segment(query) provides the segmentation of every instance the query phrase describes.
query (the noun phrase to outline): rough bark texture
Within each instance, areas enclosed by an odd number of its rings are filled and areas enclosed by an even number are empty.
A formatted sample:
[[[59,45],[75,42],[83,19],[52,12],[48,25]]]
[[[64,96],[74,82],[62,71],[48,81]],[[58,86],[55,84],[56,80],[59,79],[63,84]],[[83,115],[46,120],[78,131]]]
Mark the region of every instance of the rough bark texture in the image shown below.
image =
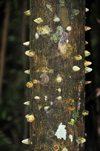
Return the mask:
[[[36,53],[35,54],[34,58],[30,58],[30,81],[37,80],[39,81],[36,85],[35,82],[31,90],[31,95],[30,114],[34,115],[35,119],[30,125],[30,138],[31,142],[30,147],[30,151],[79,151],[77,150],[84,151],[84,144],[78,142],[79,137],[85,137],[84,130],[84,118],[82,112],[85,106],[85,98],[84,91],[85,79],[84,64],[85,56],[84,58],[85,42],[85,33],[84,29],[85,23],[85,0],[30,0],[30,8],[31,12],[30,21],[30,50]],[[38,24],[34,20],[40,17],[44,20]],[[76,65],[81,69],[78,71],[74,71],[72,67]],[[76,55],[81,55],[82,59],[78,60],[74,59]],[[66,27],[71,26],[71,31],[67,31]],[[58,23],[55,16],[59,17],[60,21]],[[70,123],[72,118],[74,122]]]

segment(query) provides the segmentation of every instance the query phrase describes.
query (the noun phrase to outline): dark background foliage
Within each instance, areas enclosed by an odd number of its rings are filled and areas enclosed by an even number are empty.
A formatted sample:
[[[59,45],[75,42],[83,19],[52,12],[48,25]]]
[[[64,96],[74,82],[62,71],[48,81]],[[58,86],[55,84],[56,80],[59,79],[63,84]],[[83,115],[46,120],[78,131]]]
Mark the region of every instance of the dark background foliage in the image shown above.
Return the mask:
[[[26,122],[25,115],[29,112],[29,108],[24,106],[23,104],[29,97],[27,89],[25,85],[25,81],[28,81],[28,76],[24,74],[24,70],[27,70],[29,66],[28,57],[24,55],[24,51],[29,48],[22,46],[22,42],[24,42],[21,37],[24,37],[24,40],[27,41],[29,40],[29,17],[26,17],[23,24],[23,19],[24,15],[23,12],[25,8],[29,9],[29,0],[10,0],[10,15],[8,27],[8,33],[7,37],[6,46],[3,75],[2,86],[2,91],[0,99],[0,149],[4,149],[6,151],[14,150],[15,151],[20,150],[18,151],[28,150],[28,145],[22,145],[21,140],[28,137],[28,123]],[[87,50],[91,52],[91,56],[85,59],[93,62],[91,66],[93,68],[93,72],[86,75],[86,80],[92,80],[91,84],[86,86],[86,109],[89,110],[89,116],[86,117],[86,140],[87,138],[86,147],[86,151],[100,151],[100,100],[100,44],[100,0],[90,0],[92,1],[86,0],[86,6],[90,11],[86,13],[86,25],[92,27],[91,31],[86,32],[86,41],[90,42],[86,47]],[[8,0],[0,0],[0,58],[1,56],[2,37],[2,33],[4,26],[3,22],[5,17],[6,9],[6,4]],[[22,30],[25,25],[25,31]],[[26,2],[26,5],[23,4]]]

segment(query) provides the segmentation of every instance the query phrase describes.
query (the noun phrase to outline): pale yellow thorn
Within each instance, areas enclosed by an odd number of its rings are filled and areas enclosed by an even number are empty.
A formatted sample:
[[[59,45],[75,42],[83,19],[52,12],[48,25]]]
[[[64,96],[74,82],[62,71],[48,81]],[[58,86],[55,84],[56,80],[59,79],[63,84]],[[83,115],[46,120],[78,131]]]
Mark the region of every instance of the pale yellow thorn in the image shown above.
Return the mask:
[[[24,10],[24,14],[28,16],[29,16],[31,15],[31,11],[29,10],[25,11]]]
[[[58,83],[62,82],[63,80],[61,76],[59,75],[61,74],[58,74],[56,80]]]
[[[34,99],[39,100],[41,98],[39,96],[35,96]]]
[[[85,26],[85,31],[87,31],[91,29],[91,27],[87,26]]]
[[[26,101],[25,103],[24,101],[24,105],[30,105],[30,101]]]
[[[85,85],[88,84],[89,84],[93,81],[85,81]]]
[[[61,88],[57,88],[56,90],[60,93],[61,92]]]
[[[40,17],[34,20],[34,23],[35,21],[38,25],[39,24],[43,22],[43,19]]]
[[[86,139],[82,137],[80,137],[82,138],[78,141],[82,144],[86,142]]]
[[[30,142],[29,138],[22,140],[21,142],[28,145],[30,144]]]
[[[55,97],[59,100],[63,99],[62,98],[62,96]]]
[[[33,87],[33,83],[30,81],[31,82],[27,82],[26,85],[28,88],[32,88]]]
[[[85,57],[87,57],[92,54],[88,51],[86,49],[85,52]]]
[[[85,67],[85,73],[88,73],[92,71],[92,68],[88,67]]]
[[[29,70],[25,70],[24,73],[29,74],[30,74],[30,68]]]
[[[93,63],[89,61],[85,61],[84,64],[85,67],[91,65]]]
[[[85,41],[85,45],[89,44],[88,43],[88,41]]]
[[[72,67],[73,71],[76,72],[80,70],[80,67],[79,67],[75,65],[75,66]]]
[[[29,46],[30,42],[31,41],[26,41],[28,42],[24,42],[23,45],[25,46]]]
[[[77,55],[73,58],[75,58],[75,60],[80,61],[78,60],[82,60],[82,56],[81,55]]]
[[[90,10],[87,8],[85,8],[85,11],[88,12]]]
[[[35,53],[32,51],[28,50],[24,52],[26,53],[25,54],[30,57],[34,57]]]

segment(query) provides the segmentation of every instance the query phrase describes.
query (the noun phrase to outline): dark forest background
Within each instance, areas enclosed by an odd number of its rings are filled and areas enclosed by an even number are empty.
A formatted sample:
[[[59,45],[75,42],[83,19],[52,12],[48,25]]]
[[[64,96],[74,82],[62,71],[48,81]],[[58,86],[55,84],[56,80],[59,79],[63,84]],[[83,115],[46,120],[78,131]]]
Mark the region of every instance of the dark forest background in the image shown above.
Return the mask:
[[[27,145],[22,145],[21,140],[29,137],[28,127],[28,123],[25,118],[25,115],[29,113],[29,107],[23,105],[24,102],[29,100],[29,92],[26,87],[26,83],[30,77],[23,72],[29,68],[29,62],[28,57],[23,53],[30,48],[22,46],[22,43],[29,40],[29,17],[25,16],[23,12],[29,9],[29,0],[0,0],[0,150],[9,151],[13,150],[16,151],[28,151],[29,149]],[[93,72],[86,74],[86,80],[92,81],[92,83],[86,86],[86,108],[89,112],[89,116],[85,117],[85,121],[86,129],[85,127],[86,137],[87,141],[85,145],[86,147],[85,151],[100,151],[100,0],[86,0],[86,6],[90,11],[86,13],[86,25],[91,27],[92,29],[86,33],[86,39],[89,43],[86,46],[86,50],[90,51],[92,55],[85,59],[93,62],[91,66],[93,68]]]

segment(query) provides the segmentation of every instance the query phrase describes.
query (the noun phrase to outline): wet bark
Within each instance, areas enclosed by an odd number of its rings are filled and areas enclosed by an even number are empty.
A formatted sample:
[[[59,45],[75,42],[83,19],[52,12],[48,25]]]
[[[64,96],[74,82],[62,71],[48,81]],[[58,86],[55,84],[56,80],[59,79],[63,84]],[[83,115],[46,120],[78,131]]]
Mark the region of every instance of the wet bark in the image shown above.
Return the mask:
[[[84,54],[85,46],[85,33],[84,29],[85,23],[85,0],[55,0],[30,0],[30,8],[31,12],[30,21],[30,51],[33,51],[35,54],[33,58],[30,58],[30,79],[33,83],[33,86],[31,90],[30,113],[34,115],[35,119],[30,125],[30,151],[59,151],[79,151],[77,150],[84,151],[84,144],[81,140],[81,138],[85,138],[84,123],[84,118],[82,114],[85,106],[85,88],[84,90],[85,80],[84,62],[85,58]],[[41,16],[40,23],[35,20]]]

